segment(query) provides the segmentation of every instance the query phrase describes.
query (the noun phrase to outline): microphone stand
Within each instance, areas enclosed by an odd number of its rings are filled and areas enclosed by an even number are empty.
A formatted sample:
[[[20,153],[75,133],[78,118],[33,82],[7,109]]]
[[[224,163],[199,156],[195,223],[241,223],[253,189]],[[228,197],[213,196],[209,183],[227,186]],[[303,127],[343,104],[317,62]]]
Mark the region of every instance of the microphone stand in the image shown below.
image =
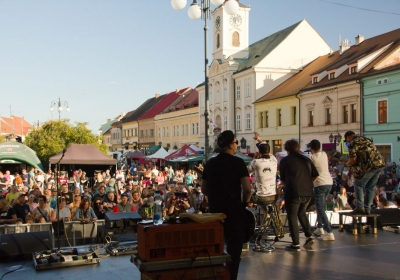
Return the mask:
[[[60,229],[59,206],[59,202],[61,198],[61,192],[59,193],[59,181],[58,183],[59,177],[58,175],[60,171],[60,163],[64,156],[66,151],[65,147],[62,152],[62,155],[58,162],[55,164],[57,172],[56,173],[56,178],[57,194],[57,199],[56,208],[57,214],[56,212],[57,222],[57,229],[58,247],[58,251],[60,251]],[[59,195],[60,193],[60,197],[58,197],[58,193]]]

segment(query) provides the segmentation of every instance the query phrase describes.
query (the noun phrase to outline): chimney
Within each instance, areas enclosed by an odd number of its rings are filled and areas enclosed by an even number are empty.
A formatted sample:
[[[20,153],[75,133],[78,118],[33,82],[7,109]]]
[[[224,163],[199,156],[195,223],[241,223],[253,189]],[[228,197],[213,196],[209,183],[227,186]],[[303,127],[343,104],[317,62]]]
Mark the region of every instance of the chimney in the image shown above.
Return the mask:
[[[357,45],[363,42],[364,40],[364,36],[363,36],[359,34],[355,37],[355,45]]]
[[[156,99],[160,97],[160,94],[158,93],[156,93],[155,96]]]
[[[346,50],[350,48],[349,42],[348,39],[346,39],[342,41],[340,45],[340,54],[343,54]]]

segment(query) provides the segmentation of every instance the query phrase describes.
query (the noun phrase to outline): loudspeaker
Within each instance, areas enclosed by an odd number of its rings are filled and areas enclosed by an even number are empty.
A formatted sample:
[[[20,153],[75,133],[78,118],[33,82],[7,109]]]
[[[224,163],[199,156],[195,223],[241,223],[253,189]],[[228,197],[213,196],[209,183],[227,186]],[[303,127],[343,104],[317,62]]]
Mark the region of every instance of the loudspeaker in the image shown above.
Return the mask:
[[[136,212],[120,212],[118,213],[106,213],[105,216],[105,224],[106,228],[121,227],[125,227],[127,223],[127,221],[130,221],[137,225],[137,222],[142,220],[142,217]]]
[[[373,209],[372,208],[371,213],[381,215],[377,217],[378,228],[382,228],[383,226],[400,225],[400,209],[394,208],[387,208],[385,209]]]
[[[35,252],[39,251],[48,250],[52,250],[52,238],[51,231],[40,231],[36,232],[19,233],[11,234],[0,234],[0,257],[5,258],[15,256],[23,256],[30,255]]]

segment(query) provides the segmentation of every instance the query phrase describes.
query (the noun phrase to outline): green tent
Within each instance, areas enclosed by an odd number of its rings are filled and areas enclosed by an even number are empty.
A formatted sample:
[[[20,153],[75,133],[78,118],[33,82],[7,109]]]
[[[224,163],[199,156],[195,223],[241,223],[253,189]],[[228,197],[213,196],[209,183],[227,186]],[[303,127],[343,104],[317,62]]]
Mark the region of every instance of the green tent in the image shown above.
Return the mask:
[[[147,154],[145,155],[149,155],[153,154],[158,151],[161,147],[162,146],[156,145],[153,146],[147,149],[145,153]]]
[[[190,155],[172,159],[167,161],[166,160],[166,165],[172,165],[178,163],[185,164],[183,163],[188,163],[190,169],[191,168],[192,168],[195,163],[202,162],[204,157],[204,155],[202,154],[193,154],[195,155]]]
[[[26,146],[21,143],[13,141],[9,141],[0,144],[0,163],[7,164],[26,164],[34,167],[43,171],[43,166],[39,159],[36,155],[35,151]]]

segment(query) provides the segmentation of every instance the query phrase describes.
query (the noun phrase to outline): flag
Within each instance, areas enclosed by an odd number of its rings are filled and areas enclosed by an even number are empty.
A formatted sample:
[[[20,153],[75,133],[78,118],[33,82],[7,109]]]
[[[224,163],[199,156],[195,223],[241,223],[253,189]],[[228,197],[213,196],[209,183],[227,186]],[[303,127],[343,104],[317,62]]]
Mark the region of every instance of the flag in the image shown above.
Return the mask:
[[[211,120],[210,121],[210,125],[216,127],[218,126]]]

